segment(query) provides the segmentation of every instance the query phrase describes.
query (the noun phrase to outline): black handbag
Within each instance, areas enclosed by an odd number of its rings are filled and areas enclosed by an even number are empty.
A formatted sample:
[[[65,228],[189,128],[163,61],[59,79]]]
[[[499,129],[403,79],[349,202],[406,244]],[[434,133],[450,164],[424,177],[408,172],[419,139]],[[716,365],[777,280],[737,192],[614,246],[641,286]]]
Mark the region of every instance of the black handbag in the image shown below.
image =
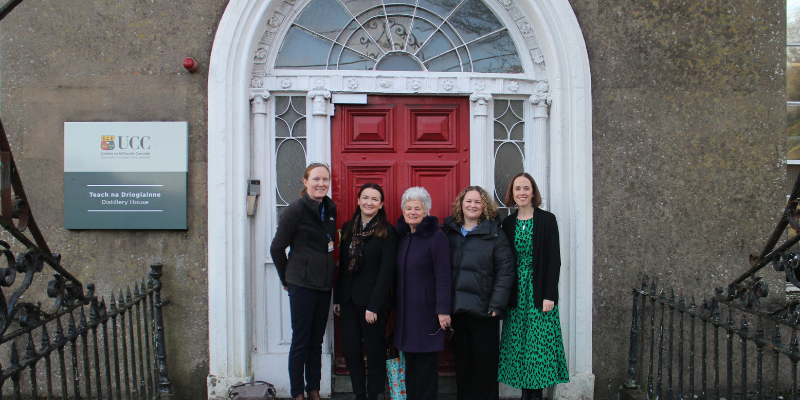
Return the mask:
[[[230,400],[272,400],[276,399],[276,391],[273,385],[267,382],[261,381],[253,381],[255,382],[238,384],[231,387],[228,392]]]

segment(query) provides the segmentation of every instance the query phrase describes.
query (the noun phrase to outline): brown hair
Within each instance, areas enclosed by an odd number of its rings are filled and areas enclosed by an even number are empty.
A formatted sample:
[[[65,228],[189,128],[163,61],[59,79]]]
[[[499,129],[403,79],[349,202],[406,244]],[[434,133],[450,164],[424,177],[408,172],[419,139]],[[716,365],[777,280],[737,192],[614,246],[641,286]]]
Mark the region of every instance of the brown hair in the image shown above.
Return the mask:
[[[328,172],[330,179],[331,177],[331,171],[330,167],[327,163],[317,162],[313,162],[307,167],[304,173],[303,179],[308,179],[312,170],[319,167],[324,167]],[[301,197],[307,193],[307,188],[304,186],[300,194]]]
[[[380,208],[375,216],[377,223],[374,234],[376,237],[383,238],[387,236],[387,216],[384,208]],[[352,233],[352,226],[361,212],[360,207],[356,207],[356,209],[350,220],[344,223],[341,230],[342,234],[339,244],[349,239]],[[380,185],[370,182],[368,182],[361,186],[357,198],[361,199],[360,196],[365,189],[372,189],[377,190],[380,194],[381,202],[384,202],[384,192]]]
[[[479,193],[483,204],[483,212],[479,222],[483,222],[484,219],[494,220],[497,215],[497,207],[495,203],[488,192],[479,186],[469,186],[464,189],[461,192],[454,200],[451,207],[451,214],[454,218],[458,226],[462,226],[464,223],[463,206],[462,207],[463,200],[466,194],[471,191],[475,191]]]
[[[516,206],[517,205],[513,195],[513,188],[515,180],[520,177],[524,177],[530,181],[532,185],[533,193],[533,198],[531,202],[533,207],[537,207],[541,206],[542,200],[538,187],[535,181],[531,175],[525,172],[522,172],[515,175],[511,180],[509,184],[505,198],[505,205],[508,207]]]

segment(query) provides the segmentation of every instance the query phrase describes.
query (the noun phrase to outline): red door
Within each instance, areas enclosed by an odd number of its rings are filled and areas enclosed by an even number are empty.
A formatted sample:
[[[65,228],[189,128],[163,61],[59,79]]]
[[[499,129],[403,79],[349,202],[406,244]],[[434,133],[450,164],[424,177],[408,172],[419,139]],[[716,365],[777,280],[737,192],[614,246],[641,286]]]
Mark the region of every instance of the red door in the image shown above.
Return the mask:
[[[335,116],[331,119],[332,141],[333,199],[337,204],[340,227],[356,210],[358,189],[366,182],[375,182],[383,187],[385,194],[384,206],[389,220],[394,226],[401,213],[400,203],[403,192],[411,186],[423,186],[432,196],[432,208],[430,214],[439,217],[440,221],[450,214],[450,204],[459,192],[469,184],[469,102],[465,97],[369,96],[367,105],[336,105]],[[449,343],[440,355],[440,373],[453,373],[453,360],[452,349]],[[336,373],[347,373],[341,352],[337,318],[335,334]]]

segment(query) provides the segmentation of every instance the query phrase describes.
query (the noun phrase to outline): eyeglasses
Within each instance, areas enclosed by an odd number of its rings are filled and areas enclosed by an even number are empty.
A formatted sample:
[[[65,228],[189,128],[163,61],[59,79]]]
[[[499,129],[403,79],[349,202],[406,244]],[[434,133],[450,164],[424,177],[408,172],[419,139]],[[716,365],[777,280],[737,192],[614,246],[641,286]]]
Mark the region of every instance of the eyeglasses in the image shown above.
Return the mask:
[[[442,330],[441,326],[437,331],[431,334],[428,335],[433,336],[437,334]],[[448,327],[448,328],[452,334],[453,333],[455,332],[453,328],[452,327]]]

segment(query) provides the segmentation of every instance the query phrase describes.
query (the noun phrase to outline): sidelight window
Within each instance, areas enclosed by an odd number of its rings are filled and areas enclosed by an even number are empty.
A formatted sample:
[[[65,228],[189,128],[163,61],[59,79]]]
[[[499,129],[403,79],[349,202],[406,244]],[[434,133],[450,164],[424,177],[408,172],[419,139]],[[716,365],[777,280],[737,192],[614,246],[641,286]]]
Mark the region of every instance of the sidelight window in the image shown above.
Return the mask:
[[[304,96],[276,96],[275,100],[276,114],[275,123],[277,192],[276,201],[277,212],[279,216],[291,201],[298,199],[303,188],[301,179],[306,167],[306,100]]]
[[[503,218],[513,212],[513,208],[505,205],[505,197],[508,186],[511,182],[511,178],[516,174],[524,171],[523,163],[524,159],[524,100],[506,100],[494,99],[494,154],[495,164],[494,168],[495,198],[498,205],[499,217]]]

